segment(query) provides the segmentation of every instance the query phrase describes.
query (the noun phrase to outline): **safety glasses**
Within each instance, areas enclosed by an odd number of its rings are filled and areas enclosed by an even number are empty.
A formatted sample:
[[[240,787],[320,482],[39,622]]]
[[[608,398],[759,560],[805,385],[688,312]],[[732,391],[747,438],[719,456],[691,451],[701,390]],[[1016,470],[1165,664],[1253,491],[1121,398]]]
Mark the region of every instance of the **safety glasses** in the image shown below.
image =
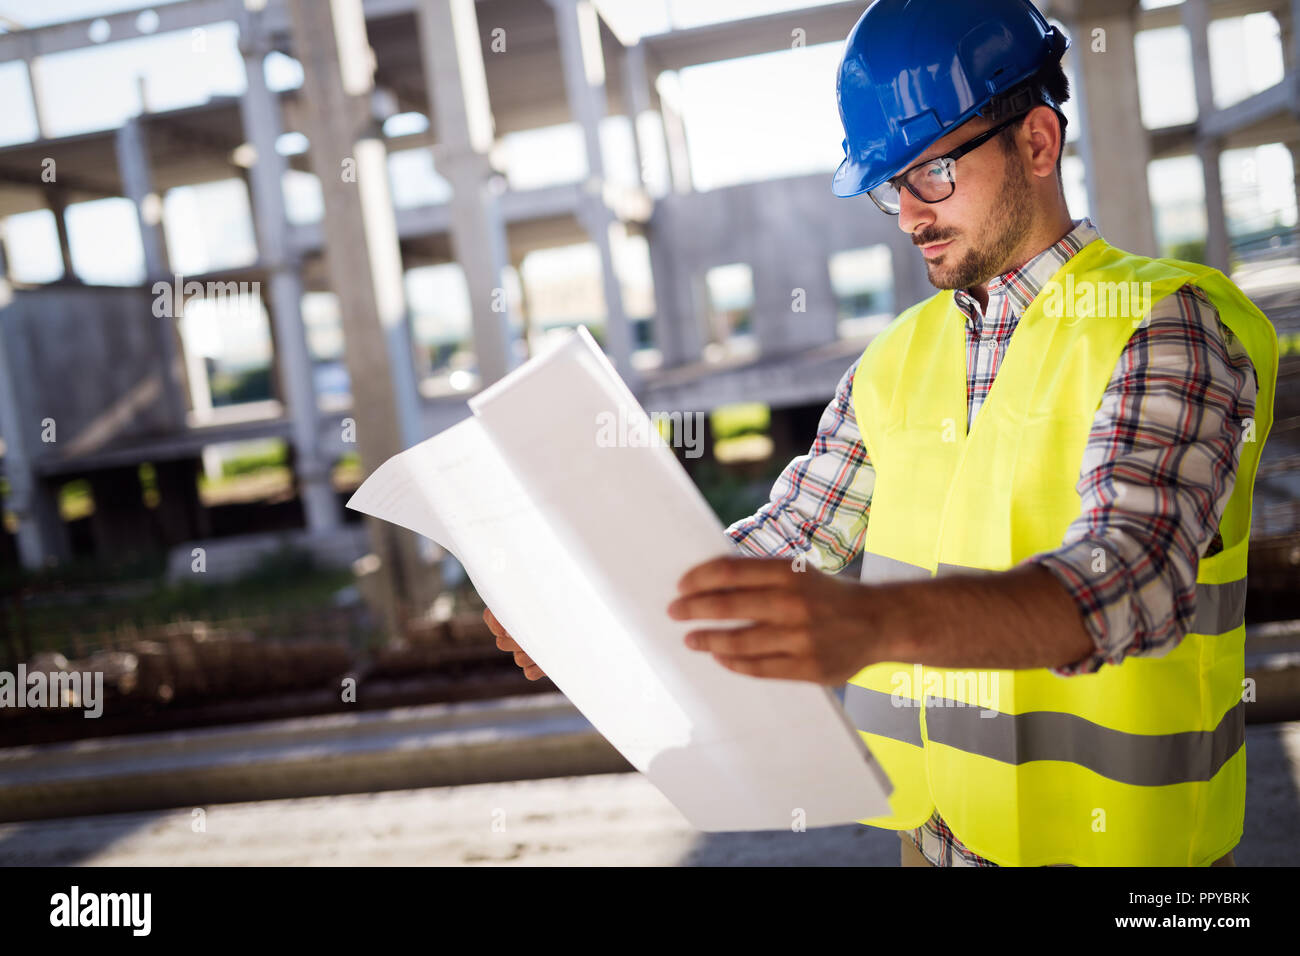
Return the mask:
[[[1026,113],[1021,113],[980,134],[945,155],[919,163],[866,193],[882,211],[890,215],[899,215],[901,208],[901,194],[898,183],[902,183],[913,196],[929,205],[941,202],[952,196],[956,189],[955,166],[956,160],[974,150],[1023,117]]]

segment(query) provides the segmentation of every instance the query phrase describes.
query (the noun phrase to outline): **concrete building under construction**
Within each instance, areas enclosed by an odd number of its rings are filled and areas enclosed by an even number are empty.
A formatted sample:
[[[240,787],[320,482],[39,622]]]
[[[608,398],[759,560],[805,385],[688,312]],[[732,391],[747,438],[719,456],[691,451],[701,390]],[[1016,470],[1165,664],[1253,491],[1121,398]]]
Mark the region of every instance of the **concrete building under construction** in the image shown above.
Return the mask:
[[[30,74],[38,137],[0,147],[0,219],[47,209],[56,223],[63,277],[37,284],[8,275],[0,311],[0,404],[8,557],[32,569],[80,552],[109,558],[135,547],[236,546],[259,528],[213,525],[197,489],[206,450],[236,442],[279,438],[289,447],[295,493],[283,525],[320,551],[350,558],[367,548],[358,524],[347,524],[331,469],[350,451],[367,467],[468,415],[465,399],[524,360],[547,324],[544,304],[515,278],[534,251],[588,244],[601,292],[591,325],[646,409],[706,411],[738,401],[769,404],[778,451],[805,448],[837,381],[886,318],[931,294],[922,259],[894,219],[879,215],[867,200],[835,200],[827,172],[697,190],[676,74],[694,66],[844,39],[866,6],[858,0],[629,38],[587,0],[356,0],[356,22],[344,22],[350,5],[287,0],[182,0],[159,7],[0,33],[0,63],[21,64]],[[1290,250],[1295,216],[1263,242],[1234,244],[1218,160],[1225,151],[1278,143],[1300,158],[1300,3],[1289,0],[1192,0],[1145,10],[1134,0],[1060,0],[1039,5],[1074,37],[1071,160],[1082,172],[1089,214],[1112,243],[1138,253],[1162,253],[1148,172],[1151,162],[1179,156],[1199,159],[1204,183],[1204,261],[1218,267]],[[69,52],[173,32],[191,34],[234,25],[246,80],[242,93],[179,109],[142,110],[114,129],[60,136],[43,102],[39,64]],[[180,332],[184,313],[251,289],[269,324],[273,371],[265,398],[216,404],[207,364]],[[231,179],[245,183],[257,242],[253,262],[182,275],[171,258],[161,210],[173,189]],[[134,207],[146,274],[137,285],[106,286],[79,279],[66,219],[71,206],[106,197],[125,197]],[[1208,42],[1217,23],[1260,12],[1274,16],[1284,67],[1282,81],[1226,106],[1216,94]],[[1139,91],[1139,36],[1174,27],[1190,45],[1196,118],[1153,130],[1144,126]],[[1274,434],[1257,485],[1257,517],[1274,533],[1294,532],[1300,412],[1291,357],[1284,359]],[[511,133],[573,123],[585,155],[585,173],[572,182],[513,188],[500,171],[500,144]],[[418,346],[402,277],[412,268],[458,263],[472,318],[462,341]],[[332,294],[348,388],[326,394],[309,315],[320,293]],[[422,201],[394,204],[389,155],[424,150],[447,189]],[[1282,331],[1300,330],[1297,274],[1274,270],[1248,289]],[[59,510],[59,488],[76,478],[88,482],[95,505],[86,540],[74,540]],[[324,216],[290,217],[285,186],[296,176],[316,179]],[[619,115],[633,134],[634,163],[615,169],[601,133],[607,118]],[[299,64],[302,83],[279,90],[266,81],[268,59]],[[627,278],[627,249],[643,250],[649,289]],[[140,465],[156,475],[156,501],[141,494]],[[735,302],[717,291],[719,274],[743,287]]]

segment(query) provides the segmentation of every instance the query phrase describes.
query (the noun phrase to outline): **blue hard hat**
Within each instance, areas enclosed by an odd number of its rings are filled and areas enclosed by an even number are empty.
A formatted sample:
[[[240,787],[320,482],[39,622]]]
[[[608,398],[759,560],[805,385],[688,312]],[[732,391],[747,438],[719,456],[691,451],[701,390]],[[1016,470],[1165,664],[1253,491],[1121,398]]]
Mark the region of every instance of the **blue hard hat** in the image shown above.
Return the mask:
[[[845,159],[833,177],[832,193],[847,198],[871,190],[913,163],[938,140],[985,109],[991,101],[1029,79],[1050,56],[1059,59],[1069,47],[1069,39],[1050,24],[1029,0],[874,0],[848,36],[837,79],[837,96],[845,137]]]

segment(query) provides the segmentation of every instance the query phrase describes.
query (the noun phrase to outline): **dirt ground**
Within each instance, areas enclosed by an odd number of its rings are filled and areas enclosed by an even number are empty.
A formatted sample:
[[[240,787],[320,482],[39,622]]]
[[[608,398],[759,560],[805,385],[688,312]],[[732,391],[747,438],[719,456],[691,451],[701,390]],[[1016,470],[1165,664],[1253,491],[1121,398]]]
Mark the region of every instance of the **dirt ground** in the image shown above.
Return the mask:
[[[121,814],[0,825],[0,865],[859,865],[898,866],[900,845],[894,833],[858,825],[793,832],[706,834],[694,830],[668,801],[641,775],[628,773],[256,802],[157,812]],[[1245,836],[1234,854],[1239,865],[1300,865],[1300,723],[1249,727],[1247,748],[1250,779]]]

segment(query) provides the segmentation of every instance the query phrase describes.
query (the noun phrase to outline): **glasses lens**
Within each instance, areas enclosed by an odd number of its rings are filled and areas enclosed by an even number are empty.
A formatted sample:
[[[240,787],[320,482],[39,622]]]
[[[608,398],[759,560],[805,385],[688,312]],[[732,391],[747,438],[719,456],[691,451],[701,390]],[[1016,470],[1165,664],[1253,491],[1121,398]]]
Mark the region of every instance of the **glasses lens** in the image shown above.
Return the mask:
[[[892,214],[897,214],[901,208],[901,201],[899,191],[890,183],[886,182],[867,192],[870,197],[882,211]]]
[[[953,173],[953,160],[944,158],[917,168],[910,173],[906,181],[925,202],[937,202],[948,198],[955,190],[955,177]]]

